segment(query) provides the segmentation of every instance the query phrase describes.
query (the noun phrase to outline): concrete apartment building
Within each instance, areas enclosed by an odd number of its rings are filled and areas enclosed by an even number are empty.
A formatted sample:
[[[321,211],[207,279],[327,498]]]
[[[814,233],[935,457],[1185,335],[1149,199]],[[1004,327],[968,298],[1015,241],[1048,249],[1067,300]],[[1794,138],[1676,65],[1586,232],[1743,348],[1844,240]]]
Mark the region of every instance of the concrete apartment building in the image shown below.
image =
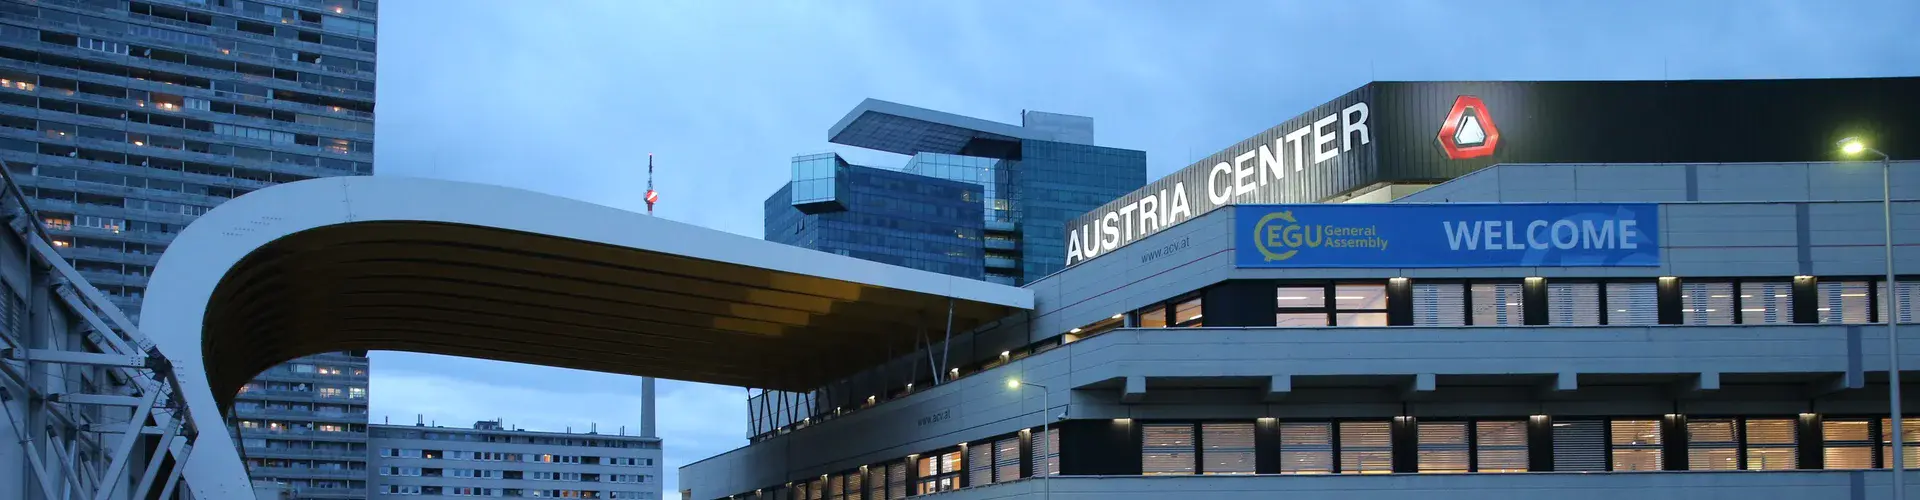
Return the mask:
[[[661,440],[654,436],[650,423],[631,435],[623,427],[616,434],[533,431],[503,428],[500,421],[479,421],[470,429],[417,425],[372,425],[370,443],[374,450],[369,479],[372,499],[397,499],[418,496],[458,496],[624,500],[657,500],[661,498]]]
[[[0,0],[0,155],[52,232],[54,246],[93,284],[136,319],[149,275],[176,233],[215,205],[269,185],[319,177],[372,174],[373,164],[377,1],[363,0]],[[312,356],[265,372],[234,405],[241,441],[256,478],[290,483],[299,498],[365,498],[367,360],[361,352]]]

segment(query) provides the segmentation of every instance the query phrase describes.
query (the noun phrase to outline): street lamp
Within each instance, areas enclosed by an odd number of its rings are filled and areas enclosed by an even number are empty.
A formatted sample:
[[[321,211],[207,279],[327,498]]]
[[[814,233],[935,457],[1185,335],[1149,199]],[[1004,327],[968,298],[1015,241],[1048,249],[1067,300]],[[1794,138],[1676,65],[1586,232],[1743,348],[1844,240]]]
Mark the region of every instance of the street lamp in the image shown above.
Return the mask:
[[[1892,482],[1894,499],[1904,499],[1903,462],[1903,446],[1900,374],[1896,328],[1898,323],[1898,311],[1890,306],[1885,321],[1887,327],[1889,356],[1888,376],[1891,420]],[[1870,152],[1881,157],[1883,192],[1884,241],[1887,289],[1890,296],[1885,299],[1888,305],[1898,304],[1895,298],[1899,292],[1896,279],[1894,260],[1893,225],[1891,206],[1890,156],[1880,151],[1867,146],[1864,141],[1856,137],[1846,137],[1836,144],[1848,155]]]
[[[1046,417],[1050,407],[1048,389],[1045,385],[1037,384],[1023,381],[1017,378],[1010,378],[1007,382],[1007,388],[1019,391],[1025,386],[1036,387],[1042,391],[1043,407],[1040,411],[1043,421],[1043,433],[1047,436],[1041,440],[1038,467],[1043,475],[1043,498],[1050,500],[1051,496],[1050,480],[1053,472],[1045,460],[1052,451],[1047,444],[1052,438],[1050,427],[1051,418]]]

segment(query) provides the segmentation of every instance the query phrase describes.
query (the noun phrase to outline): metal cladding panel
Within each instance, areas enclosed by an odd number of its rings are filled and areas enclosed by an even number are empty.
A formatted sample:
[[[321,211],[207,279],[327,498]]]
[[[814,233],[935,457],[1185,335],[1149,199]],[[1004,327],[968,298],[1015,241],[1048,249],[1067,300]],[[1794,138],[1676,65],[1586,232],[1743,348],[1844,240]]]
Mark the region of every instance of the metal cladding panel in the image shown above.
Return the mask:
[[[1887,151],[1909,151],[1920,134],[1920,116],[1903,110],[1920,109],[1920,78],[1861,78],[1853,79],[1512,82],[1378,82],[1373,85],[1374,130],[1382,180],[1400,182],[1451,179],[1498,163],[1715,163],[1828,161],[1841,159],[1834,144],[1843,137],[1860,135]],[[1498,131],[1498,142],[1486,155],[1451,159],[1438,134],[1463,97],[1476,99]]]
[[[1139,240],[1172,226],[1235,203],[1279,204],[1315,202],[1379,181],[1372,147],[1379,142],[1370,129],[1376,121],[1369,104],[1372,91],[1371,84],[1355,90],[1134,191],[1068,222],[1068,266],[1074,265]],[[1216,201],[1217,190],[1233,189],[1235,171],[1251,170],[1253,189],[1231,195],[1224,203]],[[1316,147],[1315,121],[1330,118],[1334,121],[1324,127],[1322,136],[1335,138],[1324,147],[1335,155],[1315,163],[1312,148]],[[1275,179],[1260,164],[1259,151],[1264,145],[1273,158],[1283,163],[1283,177]],[[1146,225],[1138,210],[1143,198],[1159,208],[1156,223]],[[1101,222],[1112,213],[1113,233],[1107,233]],[[1119,220],[1129,205],[1135,207],[1128,221]],[[1361,127],[1343,127],[1345,120],[1357,121]],[[1216,166],[1226,164],[1229,172],[1217,173]],[[1306,131],[1304,136],[1297,135],[1289,142],[1287,135]],[[1359,115],[1352,114],[1354,106],[1359,106]]]
[[[1920,151],[1920,115],[1905,111],[1920,108],[1920,78],[1883,78],[1767,80],[1496,82],[1374,82],[1072,220],[1064,230],[1069,239],[1066,261],[1069,267],[1223,206],[1238,203],[1279,204],[1320,202],[1380,182],[1420,183],[1450,180],[1498,163],[1708,163],[1840,161],[1835,142],[1846,136],[1864,137],[1883,151]],[[1322,163],[1308,165],[1299,172],[1289,160],[1283,180],[1261,183],[1221,204],[1209,198],[1209,190],[1233,185],[1242,156],[1328,116],[1343,117],[1343,109],[1365,102],[1367,140]],[[1104,219],[1153,196],[1164,210],[1181,186],[1191,212],[1143,226],[1136,213],[1132,221]],[[1256,179],[1267,180],[1255,157],[1247,163]],[[1115,234],[1106,233],[1106,222],[1115,226]],[[1315,134],[1303,139],[1312,148]],[[1229,170],[1215,170],[1223,161]]]

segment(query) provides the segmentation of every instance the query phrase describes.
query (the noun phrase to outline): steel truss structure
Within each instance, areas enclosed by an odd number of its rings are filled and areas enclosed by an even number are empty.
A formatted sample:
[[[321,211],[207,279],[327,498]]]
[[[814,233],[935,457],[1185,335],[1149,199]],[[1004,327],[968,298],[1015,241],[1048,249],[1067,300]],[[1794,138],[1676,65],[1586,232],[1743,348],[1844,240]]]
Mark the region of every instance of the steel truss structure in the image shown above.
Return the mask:
[[[178,500],[192,497],[182,484],[182,473],[197,433],[170,362],[123,312],[58,254],[40,218],[4,163],[0,163],[5,185],[0,201],[0,215],[11,230],[0,242],[0,404],[4,443],[0,443],[0,497],[30,500]]]

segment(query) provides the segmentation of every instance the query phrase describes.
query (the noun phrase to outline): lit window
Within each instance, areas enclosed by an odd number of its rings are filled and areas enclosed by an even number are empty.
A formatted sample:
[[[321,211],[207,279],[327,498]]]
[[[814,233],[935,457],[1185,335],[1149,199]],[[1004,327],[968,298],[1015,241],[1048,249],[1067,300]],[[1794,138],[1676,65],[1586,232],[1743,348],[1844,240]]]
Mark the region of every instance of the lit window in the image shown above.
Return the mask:
[[[1460,473],[1469,472],[1468,426],[1466,422],[1418,422],[1418,444],[1417,457],[1418,473]]]
[[[1195,473],[1195,440],[1193,423],[1175,423],[1173,424],[1142,424],[1143,446],[1143,474],[1148,475],[1178,475]]]
[[[1614,420],[1610,422],[1612,450],[1612,471],[1653,471],[1662,470],[1662,439],[1659,420],[1648,420]]]
[[[1744,468],[1748,470],[1788,470],[1797,468],[1797,447],[1795,429],[1796,423],[1794,419],[1784,418],[1780,419],[1747,419],[1744,423],[1744,432],[1747,442],[1747,448]]]
[[[1817,308],[1819,323],[1865,324],[1870,322],[1869,293],[1871,287],[1867,281],[1821,281],[1816,285],[1819,304]]]
[[[1252,474],[1256,473],[1255,458],[1255,435],[1254,424],[1250,422],[1210,422],[1201,424],[1201,436],[1205,461],[1202,470],[1203,475],[1233,475]]]
[[[1874,422],[1867,419],[1827,419],[1822,422],[1822,435],[1824,443],[1823,464],[1825,469],[1867,469],[1874,468],[1874,455],[1871,426]]]
[[[1474,423],[1475,432],[1477,441],[1475,445],[1476,461],[1476,472],[1504,473],[1509,472],[1525,472],[1529,470],[1529,460],[1526,421],[1480,421]]]
[[[1738,442],[1737,427],[1732,419],[1701,419],[1688,421],[1686,425],[1688,437],[1688,470],[1737,470],[1741,467],[1738,458]]]
[[[1298,423],[1291,422],[1280,424],[1280,453],[1282,474],[1328,474],[1333,472],[1333,461],[1332,424],[1323,422],[1307,423]]]

